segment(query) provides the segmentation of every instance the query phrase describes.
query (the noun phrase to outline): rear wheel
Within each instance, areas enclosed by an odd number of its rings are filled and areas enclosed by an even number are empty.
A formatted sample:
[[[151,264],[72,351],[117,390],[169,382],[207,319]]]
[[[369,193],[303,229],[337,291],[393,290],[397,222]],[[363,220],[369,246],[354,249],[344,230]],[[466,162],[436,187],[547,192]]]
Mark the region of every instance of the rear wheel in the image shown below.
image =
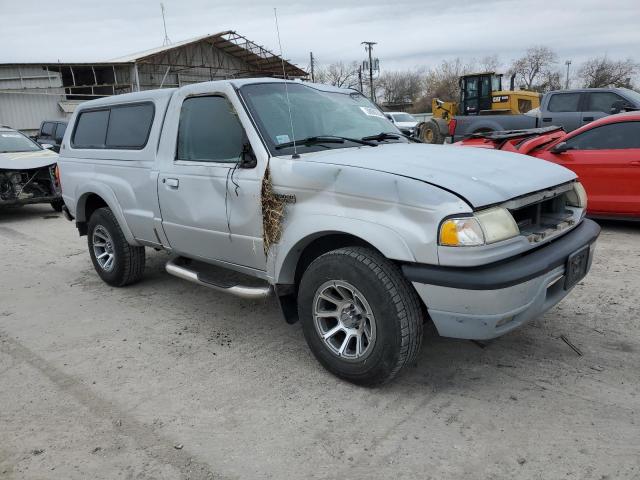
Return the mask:
[[[377,385],[393,379],[403,367],[415,361],[421,344],[423,319],[419,299],[411,284],[403,277],[398,267],[378,253],[362,247],[349,247],[329,252],[316,259],[304,273],[300,283],[298,298],[299,317],[302,321],[304,334],[311,350],[322,365],[336,375],[354,383],[365,385]]]
[[[139,281],[143,276],[145,264],[145,252],[144,247],[132,246],[128,243],[112,211],[107,207],[97,209],[91,216],[88,226],[88,245],[91,258],[96,271],[103,281],[112,286],[121,287]]]
[[[433,121],[428,121],[423,124],[420,130],[420,138],[423,142],[431,144],[440,144],[444,143],[444,138],[437,123]]]

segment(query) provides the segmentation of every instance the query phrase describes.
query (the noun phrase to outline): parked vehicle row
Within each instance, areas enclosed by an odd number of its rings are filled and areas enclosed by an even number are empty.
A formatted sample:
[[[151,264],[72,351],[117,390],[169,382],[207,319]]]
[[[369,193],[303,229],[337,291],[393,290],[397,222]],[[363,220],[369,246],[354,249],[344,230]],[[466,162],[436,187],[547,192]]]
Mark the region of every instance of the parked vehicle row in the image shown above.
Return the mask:
[[[301,321],[308,345],[320,363],[333,373],[355,383],[371,385],[387,381],[414,361],[421,345],[423,324],[431,319],[442,336],[488,340],[515,329],[558,303],[588,273],[600,227],[585,217],[587,202],[585,191],[573,172],[560,166],[513,153],[413,143],[385,118],[385,114],[357,91],[270,79],[239,79],[127,94],[86,102],[77,107],[62,142],[59,163],[66,215],[74,220],[81,235],[87,235],[89,253],[98,275],[109,285],[124,286],[143,278],[146,246],[171,252],[166,271],[193,283],[247,298],[259,298],[274,293],[288,322]],[[232,282],[215,275],[209,266],[218,265],[242,277]]]
[[[550,126],[562,127],[566,132],[570,132],[604,116],[615,114],[627,109],[640,109],[640,93],[624,88],[602,88],[600,89],[581,89],[554,91],[545,94],[542,98],[539,109],[534,109],[523,115],[496,115],[456,116],[453,120],[453,126],[450,131],[454,141],[458,141],[473,133],[535,128]]]
[[[640,112],[628,112],[602,118],[569,133],[564,132],[560,127],[550,127],[534,130],[509,131],[478,134],[456,145],[486,148],[519,153],[546,160],[563,166],[575,172],[586,189],[589,198],[588,213],[593,216],[617,218],[631,218],[640,219]]]

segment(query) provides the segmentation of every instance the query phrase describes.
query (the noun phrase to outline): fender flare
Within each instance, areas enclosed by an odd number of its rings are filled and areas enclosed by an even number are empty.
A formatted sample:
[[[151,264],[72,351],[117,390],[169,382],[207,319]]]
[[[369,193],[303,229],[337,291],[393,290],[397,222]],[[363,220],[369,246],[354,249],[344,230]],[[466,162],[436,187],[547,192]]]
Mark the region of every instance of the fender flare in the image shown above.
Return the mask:
[[[128,243],[134,246],[140,246],[140,243],[136,240],[127,223],[124,214],[113,190],[105,184],[93,182],[84,183],[81,191],[76,192],[76,198],[78,198],[76,205],[75,217],[77,223],[87,222],[88,220],[85,213],[86,201],[89,196],[94,194],[102,198],[107,205],[111,210],[116,218],[121,229]]]

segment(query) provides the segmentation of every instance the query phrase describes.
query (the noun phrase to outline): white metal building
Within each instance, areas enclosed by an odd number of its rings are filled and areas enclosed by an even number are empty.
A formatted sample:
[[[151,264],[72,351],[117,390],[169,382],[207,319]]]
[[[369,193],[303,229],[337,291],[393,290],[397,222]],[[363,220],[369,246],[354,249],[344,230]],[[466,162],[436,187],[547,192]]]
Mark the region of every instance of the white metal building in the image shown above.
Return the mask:
[[[283,62],[279,56],[233,31],[226,31],[216,34],[203,36],[107,61],[80,63],[44,63],[0,64],[0,124],[25,131],[30,134],[38,130],[42,121],[66,119],[73,112],[76,105],[85,100],[117,94],[149,89],[178,87],[187,84],[217,79],[262,76],[283,77]],[[306,72],[288,61],[283,61],[287,78],[307,78]]]

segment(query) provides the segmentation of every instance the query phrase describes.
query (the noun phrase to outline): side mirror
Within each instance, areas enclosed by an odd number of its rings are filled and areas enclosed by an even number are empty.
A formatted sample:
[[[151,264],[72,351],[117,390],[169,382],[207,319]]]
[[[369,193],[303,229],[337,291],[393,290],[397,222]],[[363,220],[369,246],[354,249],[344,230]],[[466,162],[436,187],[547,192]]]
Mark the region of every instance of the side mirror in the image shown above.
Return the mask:
[[[437,106],[442,107],[443,107],[444,103],[445,102],[439,99],[435,99]]]
[[[41,144],[41,146],[43,149],[52,150],[54,147],[54,145],[46,143]]]
[[[249,142],[245,142],[240,157],[239,168],[245,168],[249,169],[251,168],[255,168],[257,164],[257,159]]]
[[[573,147],[568,146],[566,142],[561,142],[556,145],[550,149],[550,152],[556,154],[560,154],[573,149]]]
[[[611,115],[614,115],[623,111],[630,107],[628,103],[623,100],[617,100],[611,104]]]

